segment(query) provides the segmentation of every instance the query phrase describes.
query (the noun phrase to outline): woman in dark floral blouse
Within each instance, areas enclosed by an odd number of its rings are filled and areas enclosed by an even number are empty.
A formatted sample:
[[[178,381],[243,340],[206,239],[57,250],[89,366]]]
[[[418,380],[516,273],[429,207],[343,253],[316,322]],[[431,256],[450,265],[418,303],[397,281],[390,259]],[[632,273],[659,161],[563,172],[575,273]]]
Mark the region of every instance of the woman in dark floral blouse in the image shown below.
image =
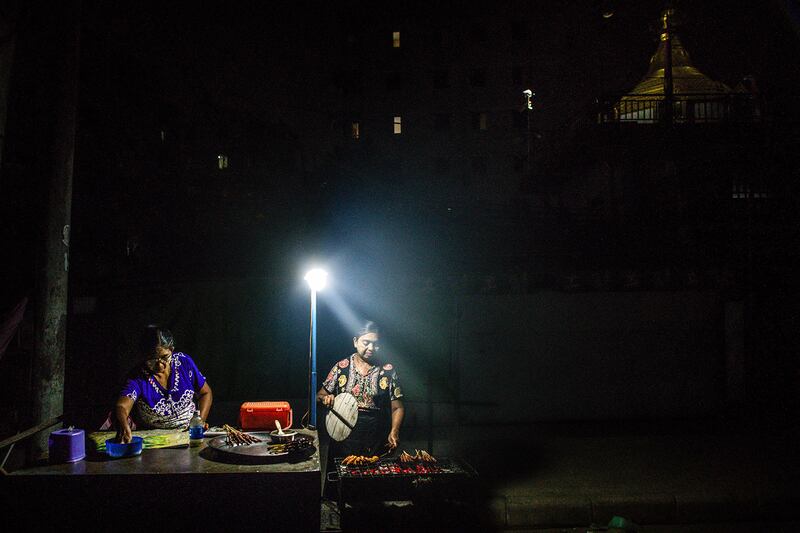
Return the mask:
[[[345,392],[352,394],[356,399],[359,411],[356,426],[347,438],[340,442],[331,441],[331,457],[344,457],[348,455],[375,455],[386,449],[393,450],[398,446],[400,429],[404,416],[403,395],[394,366],[387,361],[377,361],[377,354],[380,349],[378,327],[372,322],[367,322],[352,339],[356,352],[336,363],[328,374],[317,396],[319,401],[328,407],[332,406],[336,395]]]

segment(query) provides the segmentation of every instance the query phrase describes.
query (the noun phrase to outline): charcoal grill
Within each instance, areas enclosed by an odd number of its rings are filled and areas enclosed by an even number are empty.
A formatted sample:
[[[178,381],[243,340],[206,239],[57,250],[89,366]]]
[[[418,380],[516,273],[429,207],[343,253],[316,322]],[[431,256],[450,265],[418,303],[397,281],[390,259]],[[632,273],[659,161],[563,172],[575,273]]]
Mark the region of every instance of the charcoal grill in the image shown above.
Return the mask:
[[[332,479],[338,479],[339,497],[338,505],[343,526],[356,530],[378,525],[385,530],[390,513],[386,504],[402,502],[403,508],[395,508],[393,518],[389,521],[396,525],[402,523],[409,527],[416,521],[423,520],[422,526],[431,527],[430,521],[434,515],[444,521],[462,519],[476,508],[477,488],[477,472],[465,461],[455,458],[438,458],[437,463],[402,463],[397,459],[384,459],[373,465],[342,465],[342,458],[336,458]]]
[[[344,503],[355,501],[374,500],[392,501],[397,500],[413,500],[435,493],[436,497],[459,496],[464,490],[468,490],[471,483],[477,476],[475,470],[464,461],[454,458],[440,458],[434,463],[415,462],[411,463],[403,463],[396,459],[384,459],[373,465],[342,465],[342,458],[335,458],[336,471],[334,477],[338,478],[340,506]]]

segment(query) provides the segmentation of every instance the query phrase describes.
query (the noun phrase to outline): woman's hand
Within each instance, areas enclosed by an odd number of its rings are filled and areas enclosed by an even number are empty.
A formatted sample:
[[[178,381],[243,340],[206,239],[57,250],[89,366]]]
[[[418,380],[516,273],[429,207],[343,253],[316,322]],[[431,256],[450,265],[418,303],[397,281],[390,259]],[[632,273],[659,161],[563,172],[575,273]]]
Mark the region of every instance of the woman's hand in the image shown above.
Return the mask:
[[[116,440],[120,443],[124,444],[132,441],[132,436],[131,429],[127,423],[117,431]]]
[[[128,416],[134,404],[134,400],[126,396],[121,396],[118,400],[115,407],[114,414],[117,430],[116,438],[119,443],[129,443],[132,439],[131,428],[128,420]]]
[[[387,441],[387,444],[390,451],[396,449],[399,443],[399,430],[392,430],[389,434]]]
[[[390,450],[395,450],[399,442],[399,432],[404,416],[404,407],[402,402],[399,398],[391,401],[391,429],[387,441]]]
[[[197,409],[200,410],[200,415],[203,421],[207,421],[210,410],[213,400],[213,393],[207,381],[206,381],[201,389],[197,393]]]
[[[333,406],[335,397],[336,396],[332,394],[328,394],[328,395],[321,397],[321,402],[324,406],[329,408]]]

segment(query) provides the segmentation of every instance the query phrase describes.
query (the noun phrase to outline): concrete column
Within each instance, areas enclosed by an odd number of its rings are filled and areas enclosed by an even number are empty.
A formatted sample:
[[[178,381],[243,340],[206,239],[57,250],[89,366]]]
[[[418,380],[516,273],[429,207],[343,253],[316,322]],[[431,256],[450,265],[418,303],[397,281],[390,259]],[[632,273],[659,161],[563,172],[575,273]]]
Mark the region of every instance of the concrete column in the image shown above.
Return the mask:
[[[37,252],[35,299],[35,342],[31,376],[32,398],[31,413],[33,425],[61,415],[64,401],[65,345],[67,330],[67,299],[72,188],[78,82],[80,20],[80,0],[51,3],[43,14],[52,27],[50,53],[54,54],[50,95],[55,103],[52,121],[53,133],[50,145],[44,147],[42,156],[46,159],[44,185],[39,198],[44,202],[41,238]],[[47,451],[47,431],[38,434],[31,440],[29,459],[40,459]]]
[[[2,168],[4,149],[5,132],[6,128],[8,104],[8,99],[13,61],[16,41],[16,21],[14,16],[9,16],[0,12],[0,168]]]

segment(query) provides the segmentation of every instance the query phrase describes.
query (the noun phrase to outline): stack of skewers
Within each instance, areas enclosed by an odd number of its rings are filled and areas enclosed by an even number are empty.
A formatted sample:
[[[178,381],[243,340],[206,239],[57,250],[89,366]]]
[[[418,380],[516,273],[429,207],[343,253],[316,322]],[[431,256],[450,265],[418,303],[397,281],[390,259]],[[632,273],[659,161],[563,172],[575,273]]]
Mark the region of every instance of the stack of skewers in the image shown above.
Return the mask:
[[[249,434],[236,429],[226,423],[223,428],[226,432],[226,443],[230,446],[234,446],[249,445],[255,443],[261,442],[261,439]]]
[[[274,444],[267,446],[271,453],[276,454],[299,452],[308,449],[313,445],[312,441],[304,439],[298,439],[284,443]]]

